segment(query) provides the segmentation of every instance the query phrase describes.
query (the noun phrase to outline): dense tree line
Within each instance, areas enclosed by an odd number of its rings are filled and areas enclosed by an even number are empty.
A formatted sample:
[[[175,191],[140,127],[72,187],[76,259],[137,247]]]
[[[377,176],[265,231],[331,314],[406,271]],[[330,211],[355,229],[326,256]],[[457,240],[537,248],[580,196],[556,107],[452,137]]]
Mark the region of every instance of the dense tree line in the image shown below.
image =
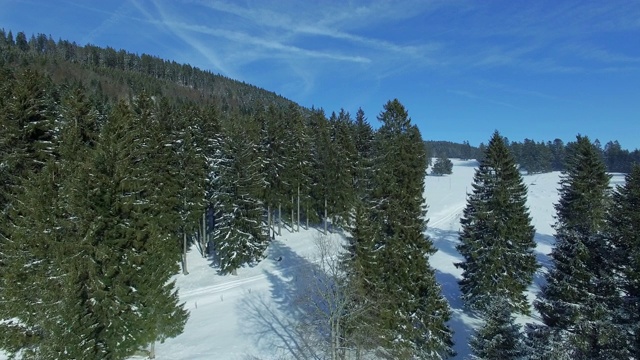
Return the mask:
[[[510,150],[515,158],[521,169],[530,173],[540,173],[552,171],[565,171],[568,167],[568,162],[572,152],[578,143],[574,142],[569,142],[565,144],[562,140],[558,139],[546,142],[537,142],[526,138],[523,142],[508,142]],[[597,139],[594,143],[596,151],[603,161],[608,172],[629,173],[634,163],[640,163],[640,150],[630,151],[622,148],[618,141],[610,141],[605,144],[603,149]]]
[[[476,159],[480,159],[482,150],[477,147],[471,146],[468,141],[463,141],[463,144],[446,141],[439,141],[427,140],[425,142],[425,146],[430,157],[436,158],[440,157],[453,158],[458,158],[463,160]]]
[[[572,142],[566,143],[560,139],[546,142],[542,141],[538,142],[530,139],[525,139],[521,142],[509,140],[505,138],[505,142],[520,169],[530,174],[554,171],[564,171],[567,167],[568,158],[576,143]],[[607,142],[603,148],[597,140],[593,143],[599,155],[603,160],[608,172],[629,173],[634,163],[640,163],[640,149],[631,151],[622,148],[617,140]],[[444,141],[424,141],[429,155],[435,158],[440,157],[457,158],[465,160],[470,159],[483,160],[487,145],[482,143],[477,147],[470,146],[468,142],[464,140],[462,144]]]

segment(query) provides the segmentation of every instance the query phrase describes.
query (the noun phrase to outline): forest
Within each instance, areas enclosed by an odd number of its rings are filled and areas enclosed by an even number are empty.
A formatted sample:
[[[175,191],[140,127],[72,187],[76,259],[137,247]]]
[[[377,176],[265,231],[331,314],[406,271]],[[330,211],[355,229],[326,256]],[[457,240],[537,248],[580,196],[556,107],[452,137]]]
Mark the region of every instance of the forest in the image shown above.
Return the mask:
[[[455,265],[464,271],[460,286],[466,306],[484,319],[485,324],[473,337],[471,346],[477,359],[627,359],[640,357],[640,236],[640,167],[632,164],[639,152],[622,150],[614,140],[604,147],[579,134],[574,142],[510,142],[496,131],[486,146],[425,141],[398,98],[383,104],[374,129],[362,110],[325,113],[323,109],[306,109],[271,92],[198,69],[157,58],[37,36],[0,32],[0,349],[22,359],[124,359],[153,344],[180,335],[189,316],[180,300],[173,276],[190,272],[186,254],[190,248],[215,259],[219,274],[234,274],[238,269],[262,261],[272,238],[286,227],[293,231],[316,225],[325,232],[343,228],[350,235],[340,262],[340,275],[333,280],[331,305],[340,302],[329,329],[327,358],[442,359],[453,356],[450,309],[427,259],[437,251],[426,233],[424,179],[432,157],[477,158],[479,163],[461,223],[458,250],[465,260]],[[525,202],[527,189],[522,179],[521,169],[534,173],[562,169],[552,269],[534,306],[544,324],[529,324],[522,332],[514,325],[512,314],[532,312],[523,294],[539,267],[533,254],[534,232]],[[626,185],[612,190],[607,171],[627,172]]]

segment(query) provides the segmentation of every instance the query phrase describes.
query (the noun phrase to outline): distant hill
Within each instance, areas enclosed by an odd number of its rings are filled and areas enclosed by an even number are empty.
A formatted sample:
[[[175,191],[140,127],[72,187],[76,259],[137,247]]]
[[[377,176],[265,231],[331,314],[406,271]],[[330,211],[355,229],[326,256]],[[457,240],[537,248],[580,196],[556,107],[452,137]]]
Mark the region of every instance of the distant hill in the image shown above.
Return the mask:
[[[177,102],[192,101],[198,104],[213,104],[223,111],[251,112],[255,106],[272,104],[283,108],[288,106],[294,102],[272,92],[208,71],[199,69],[188,64],[182,64],[145,54],[140,55],[123,50],[117,50],[110,47],[103,48],[92,45],[82,46],[66,40],[54,41],[52,37],[43,34],[31,35],[29,39],[22,31],[15,35],[0,28],[0,65],[16,68],[30,68],[48,74],[57,85],[61,84],[79,82],[99,96],[114,99],[126,98],[143,90],[153,96],[161,95]]]

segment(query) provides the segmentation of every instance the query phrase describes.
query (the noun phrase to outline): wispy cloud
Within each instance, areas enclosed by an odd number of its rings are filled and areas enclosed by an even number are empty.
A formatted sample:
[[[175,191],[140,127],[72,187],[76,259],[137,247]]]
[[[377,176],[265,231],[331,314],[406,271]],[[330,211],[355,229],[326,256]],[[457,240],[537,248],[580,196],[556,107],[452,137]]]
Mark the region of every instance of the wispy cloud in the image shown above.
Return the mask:
[[[199,1],[198,3],[212,10],[235,15],[262,26],[284,30],[289,36],[302,35],[313,35],[348,41],[387,51],[419,56],[422,52],[431,50],[437,47],[435,43],[418,46],[412,45],[399,45],[395,43],[375,38],[356,35],[339,29],[339,25],[345,18],[357,23],[358,18],[366,18],[369,22],[373,19],[380,19],[382,13],[388,21],[390,6],[387,2],[385,8],[375,4],[365,7],[361,6],[354,9],[348,8],[338,9],[331,7],[323,11],[295,13],[281,13],[273,10],[257,7],[241,7],[236,4],[220,1]],[[415,8],[410,11],[400,12],[406,15],[415,12]],[[312,16],[306,15],[311,12]],[[351,26],[356,25],[351,22]],[[396,9],[400,6],[394,6]]]
[[[97,27],[94,29],[83,38],[82,43],[91,43],[97,36],[101,35],[110,28],[117,25],[121,21],[125,18],[132,12],[133,8],[128,2],[122,3],[115,12],[109,14],[110,16]]]

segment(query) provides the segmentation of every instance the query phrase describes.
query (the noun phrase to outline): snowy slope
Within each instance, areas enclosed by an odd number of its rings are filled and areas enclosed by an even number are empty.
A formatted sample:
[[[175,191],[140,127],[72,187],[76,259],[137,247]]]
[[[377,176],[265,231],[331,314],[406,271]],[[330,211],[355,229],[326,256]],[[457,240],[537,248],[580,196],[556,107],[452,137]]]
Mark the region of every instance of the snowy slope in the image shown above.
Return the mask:
[[[278,359],[287,354],[288,348],[296,345],[292,324],[300,310],[297,300],[305,290],[304,270],[312,266],[317,260],[315,240],[322,236],[314,228],[297,233],[284,229],[269,248],[267,258],[256,266],[240,269],[237,276],[220,276],[209,260],[202,258],[194,248],[189,255],[189,276],[176,275],[181,298],[191,314],[183,334],[156,346],[156,359],[163,360],[248,359],[251,355],[264,359]],[[462,260],[455,248],[460,217],[466,204],[466,193],[470,191],[476,162],[454,160],[453,174],[448,176],[427,176],[425,196],[428,206],[429,223],[427,232],[439,250],[429,261],[435,269],[444,294],[453,309],[451,325],[455,332],[454,340],[458,359],[465,359],[469,352],[467,344],[469,336],[480,321],[463,312],[457,282],[462,272],[452,264]],[[529,189],[528,204],[536,231],[538,259],[545,267],[549,265],[547,255],[553,246],[553,205],[558,199],[559,172],[523,177]],[[534,297],[543,277],[539,274],[530,289],[530,299]],[[621,184],[625,179],[617,173],[612,180],[612,184]],[[335,233],[330,239],[335,243],[342,242],[342,237]],[[521,317],[520,322],[536,321]]]

